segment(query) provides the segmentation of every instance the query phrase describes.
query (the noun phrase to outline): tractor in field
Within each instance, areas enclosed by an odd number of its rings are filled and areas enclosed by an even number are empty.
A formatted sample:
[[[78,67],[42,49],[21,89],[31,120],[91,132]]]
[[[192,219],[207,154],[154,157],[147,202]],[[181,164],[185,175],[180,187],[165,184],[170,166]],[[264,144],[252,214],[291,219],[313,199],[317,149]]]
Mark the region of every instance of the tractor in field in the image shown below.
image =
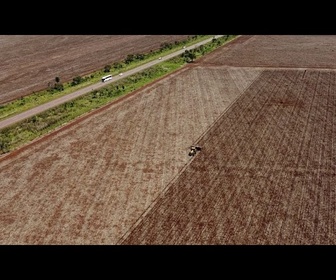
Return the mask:
[[[196,146],[192,145],[191,147],[190,145],[189,156],[191,156],[191,157],[196,155],[196,152],[201,150],[201,147],[200,146]]]

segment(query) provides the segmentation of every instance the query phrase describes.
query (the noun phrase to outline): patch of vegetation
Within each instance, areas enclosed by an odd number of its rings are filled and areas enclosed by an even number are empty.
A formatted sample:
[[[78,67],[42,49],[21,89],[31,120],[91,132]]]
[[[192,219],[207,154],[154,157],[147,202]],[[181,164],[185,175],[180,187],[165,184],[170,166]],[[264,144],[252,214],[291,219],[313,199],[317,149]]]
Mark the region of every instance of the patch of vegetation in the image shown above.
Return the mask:
[[[32,108],[48,102],[78,90],[96,83],[100,81],[101,77],[107,73],[114,75],[133,69],[141,65],[182,48],[182,46],[188,46],[204,40],[210,37],[210,35],[194,35],[185,40],[175,42],[174,44],[170,43],[162,43],[159,49],[145,54],[130,54],[122,61],[116,62],[112,65],[106,64],[103,69],[82,77],[78,76],[67,82],[61,84],[61,78],[56,76],[54,81],[49,81],[46,89],[38,92],[35,92],[27,96],[24,96],[17,100],[4,104],[0,105],[0,120],[7,118],[25,111]]]
[[[116,99],[144,86],[182,67],[187,63],[191,63],[196,59],[226,43],[235,37],[234,35],[228,35],[213,40],[206,44],[193,49],[171,59],[163,62],[136,74],[125,78],[98,90],[94,90],[87,94],[51,109],[1,130],[0,139],[0,155],[15,149],[57,128],[92,110],[108,104]],[[89,79],[97,81],[101,78],[95,73],[85,79],[77,77],[72,80],[73,86],[69,85],[64,86],[63,92],[69,90],[69,86],[77,89],[80,84],[85,84]],[[38,95],[32,96],[18,100],[16,106],[23,101],[23,107],[29,98],[35,99],[39,96],[43,99],[46,93],[45,92]]]

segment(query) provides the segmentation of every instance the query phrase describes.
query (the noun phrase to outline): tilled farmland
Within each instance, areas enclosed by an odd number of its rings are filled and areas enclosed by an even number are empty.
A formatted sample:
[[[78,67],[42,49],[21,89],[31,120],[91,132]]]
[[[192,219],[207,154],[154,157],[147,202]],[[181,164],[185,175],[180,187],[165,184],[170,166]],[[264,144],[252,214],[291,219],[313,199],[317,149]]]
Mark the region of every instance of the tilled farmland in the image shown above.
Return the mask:
[[[324,69],[335,68],[336,46],[336,36],[320,35],[279,35],[275,36],[267,35],[261,35],[257,36],[241,36],[228,45],[216,50],[211,55],[202,58],[202,65],[208,64],[234,66],[239,67],[269,67],[282,68],[286,67],[297,68]]]
[[[229,109],[197,143],[203,148],[179,177],[157,201],[151,210],[123,242],[125,244],[334,244],[336,239],[335,215],[336,157],[334,142],[336,132],[334,127],[336,102],[334,93],[336,78],[336,71],[297,71],[293,70],[273,71],[265,70],[260,77]]]
[[[70,81],[75,77],[87,75],[102,68],[106,65],[113,65],[113,63],[122,61],[129,55],[142,54],[159,49],[163,43],[173,43],[187,39],[189,35],[0,35],[0,104],[8,102],[40,90],[46,89],[49,83],[55,81],[55,77],[59,77],[62,83]]]
[[[336,244],[335,209],[336,164],[335,135],[336,102],[335,98],[336,78],[336,61],[330,48],[335,36],[310,36],[298,37],[299,43],[295,43],[295,36],[241,36],[231,43],[222,47],[198,61],[116,102],[94,112],[26,146],[0,158],[0,210],[0,244],[253,244]],[[245,56],[264,45],[268,63],[261,63],[263,53]],[[327,63],[313,66],[309,59],[319,60],[316,45]],[[197,145],[201,147],[194,157],[188,157],[189,145]],[[287,54],[295,52],[289,64]]]
[[[211,125],[227,106],[242,93],[227,69],[219,70],[197,68],[189,70],[184,70],[160,81],[125,99],[96,112],[22,149],[17,150],[0,161],[1,183],[1,215],[0,244],[115,244],[136,221],[183,166],[189,162],[188,147]],[[251,72],[241,71],[236,78],[252,81],[258,77],[260,71]],[[202,83],[194,82],[201,79]],[[190,85],[187,89],[185,83]]]

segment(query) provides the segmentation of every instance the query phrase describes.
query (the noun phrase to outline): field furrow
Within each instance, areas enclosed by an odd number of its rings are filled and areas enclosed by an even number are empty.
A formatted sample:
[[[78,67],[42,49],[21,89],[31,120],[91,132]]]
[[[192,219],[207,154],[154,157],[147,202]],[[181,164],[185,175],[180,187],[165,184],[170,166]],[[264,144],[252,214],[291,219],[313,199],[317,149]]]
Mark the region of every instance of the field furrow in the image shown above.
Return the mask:
[[[190,164],[138,224],[120,244],[327,244],[334,243],[336,237],[334,232],[335,218],[329,213],[334,213],[335,207],[328,202],[333,199],[335,191],[332,185],[334,181],[334,168],[323,164],[324,147],[332,145],[332,135],[328,132],[325,123],[333,124],[336,114],[330,112],[329,103],[334,101],[334,95],[329,90],[335,79],[334,72],[319,72],[298,70],[264,71],[260,76],[224,113],[198,142],[203,147]]]
[[[240,36],[235,40],[181,69],[117,101],[84,116],[58,130],[0,158],[0,244],[88,244],[131,245],[135,244],[266,245],[336,245],[336,83],[335,36],[273,36]],[[7,48],[7,59],[0,62],[0,67],[10,67],[9,61],[17,63],[20,59],[11,48]],[[33,48],[24,53],[31,61],[31,66],[38,67]],[[194,143],[202,148],[192,157],[188,156],[189,148]],[[65,46],[71,47],[69,55],[82,43],[68,45],[64,36]],[[86,40],[91,51],[96,47],[90,35]],[[44,41],[46,50],[43,55],[49,54],[53,46]],[[149,42],[150,36],[144,36],[150,46],[155,46],[158,42]],[[55,67],[58,58],[56,52],[51,67]],[[2,73],[0,79],[6,79],[6,74]],[[108,44],[100,46],[103,52]],[[137,43],[143,36],[136,36]],[[131,40],[129,36],[119,40]]]

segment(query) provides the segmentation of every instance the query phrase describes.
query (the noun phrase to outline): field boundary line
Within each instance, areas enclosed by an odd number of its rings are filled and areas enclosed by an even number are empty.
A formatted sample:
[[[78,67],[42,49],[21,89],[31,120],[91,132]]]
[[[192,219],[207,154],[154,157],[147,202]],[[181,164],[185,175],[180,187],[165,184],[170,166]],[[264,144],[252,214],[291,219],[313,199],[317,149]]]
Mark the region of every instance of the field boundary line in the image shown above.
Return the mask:
[[[153,201],[144,211],[139,217],[133,225],[127,230],[125,234],[123,234],[121,238],[120,237],[116,244],[122,244],[133,231],[141,222],[146,215],[153,209],[159,200],[159,199],[163,197],[164,195],[177,180],[180,176],[187,168],[190,164],[192,162],[193,158],[192,158],[185,163],[178,172],[167,184],[163,189],[157,196]]]
[[[246,92],[255,82],[259,79],[263,72],[261,72],[255,80],[245,89],[231,102],[231,104],[224,109],[222,113],[219,114],[219,115],[209,127],[205,129],[205,130],[196,140],[194,144],[195,145],[200,142],[200,140],[204,138],[204,137],[222,118],[227,112]]]
[[[191,163],[197,155],[196,153],[196,155],[185,163],[180,169],[177,173],[167,184],[163,189],[153,201],[144,211],[138,218],[134,224],[122,235],[116,243],[118,244],[122,244],[133,231],[141,222],[146,215],[153,209],[158,202],[160,198],[162,198],[165,194],[170,188],[178,179]],[[196,146],[198,142],[220,121],[225,114],[249,88],[253,85],[255,81],[254,81],[232,101],[230,105],[224,109],[209,127],[205,129],[205,130],[197,139],[194,143]],[[258,77],[256,80],[260,79]]]

